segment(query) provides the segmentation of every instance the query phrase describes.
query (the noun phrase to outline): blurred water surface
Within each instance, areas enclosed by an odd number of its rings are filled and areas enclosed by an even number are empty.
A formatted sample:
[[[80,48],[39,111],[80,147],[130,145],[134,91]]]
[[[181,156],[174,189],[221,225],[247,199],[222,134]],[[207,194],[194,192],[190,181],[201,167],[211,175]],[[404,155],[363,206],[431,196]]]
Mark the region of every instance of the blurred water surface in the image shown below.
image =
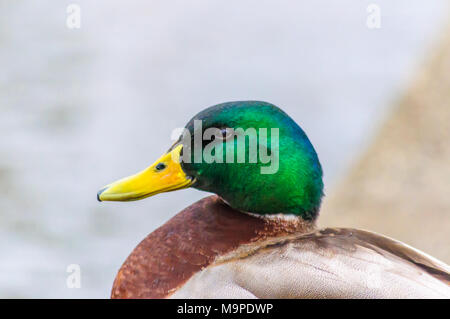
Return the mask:
[[[267,100],[280,106],[304,128],[316,147],[324,168],[328,188],[341,176],[357,154],[364,149],[375,129],[426,53],[444,22],[445,1],[377,1],[382,11],[382,29],[371,30],[366,27],[368,1],[186,1],[75,1],[81,6],[82,28],[70,30],[65,25],[67,1],[0,0],[0,196],[0,297],[108,297],[115,274],[126,257],[142,238],[176,213],[205,194],[194,190],[186,190],[132,203],[96,203],[95,195],[100,186],[146,167],[171,145],[170,134],[174,128],[182,126],[197,112],[210,105],[232,100],[249,99]],[[69,289],[66,285],[66,266],[80,264],[82,289]]]

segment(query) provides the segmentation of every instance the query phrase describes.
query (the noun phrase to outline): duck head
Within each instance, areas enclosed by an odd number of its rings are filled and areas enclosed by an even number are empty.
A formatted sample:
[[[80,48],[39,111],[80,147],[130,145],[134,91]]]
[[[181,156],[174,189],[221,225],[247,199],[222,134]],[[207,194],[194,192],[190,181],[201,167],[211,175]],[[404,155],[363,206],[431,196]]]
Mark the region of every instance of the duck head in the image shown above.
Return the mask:
[[[240,101],[220,104],[208,108],[197,114],[189,121],[177,142],[153,164],[142,172],[107,185],[98,192],[97,197],[99,201],[126,201],[137,200],[160,193],[190,187],[217,194],[234,209],[261,215],[276,214],[290,214],[299,216],[306,220],[313,220],[317,215],[323,194],[322,169],[315,150],[303,130],[285,113],[277,107],[269,103],[257,101]]]

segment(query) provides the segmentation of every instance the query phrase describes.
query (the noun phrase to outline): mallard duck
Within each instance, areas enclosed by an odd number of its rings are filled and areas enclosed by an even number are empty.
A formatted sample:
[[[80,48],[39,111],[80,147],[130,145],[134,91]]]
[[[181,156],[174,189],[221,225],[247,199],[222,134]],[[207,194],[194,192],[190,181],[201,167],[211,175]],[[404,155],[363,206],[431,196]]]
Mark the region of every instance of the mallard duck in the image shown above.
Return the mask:
[[[160,193],[191,187],[215,194],[192,204],[146,237],[127,258],[116,276],[111,293],[111,298],[450,298],[450,267],[442,262],[401,242],[367,231],[343,228],[317,229],[315,225],[323,195],[322,168],[315,150],[307,136],[297,123],[279,108],[269,103],[257,101],[239,101],[215,105],[200,112],[189,121],[180,139],[152,165],[140,173],[110,184],[100,190],[97,195],[98,201],[124,201],[137,200]]]

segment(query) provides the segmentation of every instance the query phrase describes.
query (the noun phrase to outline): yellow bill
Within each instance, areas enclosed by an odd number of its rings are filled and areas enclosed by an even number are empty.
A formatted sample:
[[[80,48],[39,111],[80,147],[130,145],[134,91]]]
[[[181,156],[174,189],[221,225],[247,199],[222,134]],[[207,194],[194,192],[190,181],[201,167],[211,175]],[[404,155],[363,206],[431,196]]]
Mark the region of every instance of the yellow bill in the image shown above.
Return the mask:
[[[142,199],[159,193],[172,191],[188,187],[193,184],[193,180],[185,174],[180,165],[180,153],[183,145],[177,145],[174,149],[160,157],[156,162],[146,169],[141,172],[129,177],[120,180],[110,184],[101,189],[97,194],[98,201],[130,201]]]

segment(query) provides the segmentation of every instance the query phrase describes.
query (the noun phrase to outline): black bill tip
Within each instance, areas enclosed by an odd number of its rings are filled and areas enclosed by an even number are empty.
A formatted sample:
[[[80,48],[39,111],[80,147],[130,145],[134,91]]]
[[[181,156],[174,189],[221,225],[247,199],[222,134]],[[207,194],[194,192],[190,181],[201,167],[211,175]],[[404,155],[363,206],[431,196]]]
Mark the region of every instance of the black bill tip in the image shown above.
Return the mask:
[[[101,198],[100,200],[100,195],[109,187],[106,187],[98,191],[97,196],[97,200],[100,202],[102,202]]]

